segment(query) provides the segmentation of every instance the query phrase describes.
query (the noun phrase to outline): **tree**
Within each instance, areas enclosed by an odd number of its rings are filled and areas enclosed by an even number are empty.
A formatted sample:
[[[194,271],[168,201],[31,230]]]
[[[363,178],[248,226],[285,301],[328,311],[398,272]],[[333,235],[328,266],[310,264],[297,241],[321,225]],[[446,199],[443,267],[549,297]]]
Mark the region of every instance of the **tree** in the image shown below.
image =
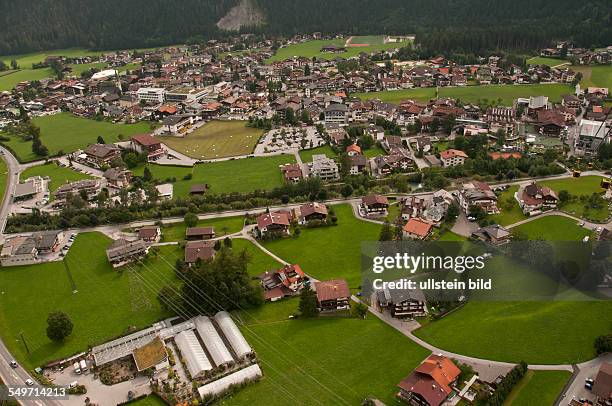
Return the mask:
[[[194,227],[197,225],[198,221],[198,217],[195,213],[189,212],[190,213],[186,213],[184,217],[184,221],[187,227]]]
[[[570,193],[566,190],[561,190],[558,195],[559,201],[562,205],[563,204],[567,203],[570,199],[571,197]]]
[[[342,196],[346,198],[350,196],[353,192],[353,188],[350,184],[346,184],[341,188],[341,192]]]
[[[598,355],[610,352],[612,352],[612,334],[607,335],[598,336],[594,342],[594,346]]]
[[[152,174],[149,168],[147,167],[144,168],[143,176],[143,180],[146,182],[150,182],[153,178]]]
[[[458,204],[454,201],[449,207],[447,211],[447,218],[449,221],[453,221],[458,217],[460,213],[460,209]]]
[[[98,136],[97,139],[97,143],[100,144],[106,144],[105,141],[102,136]]]
[[[469,215],[473,217],[478,221],[479,221],[485,218],[487,214],[483,208],[481,206],[477,205],[470,205],[469,208]]]
[[[357,303],[352,309],[353,316],[365,319],[368,312],[368,306],[363,303]]]
[[[379,240],[380,241],[392,241],[393,239],[393,232],[390,223],[387,221],[385,221],[381,229]]]
[[[232,239],[228,237],[225,237],[224,241],[223,239],[223,244],[225,247],[229,247],[231,248],[233,244]]]
[[[47,320],[47,335],[51,340],[56,341],[61,341],[71,334],[73,328],[73,324],[67,314],[63,312],[59,311],[54,311],[49,314]]]
[[[316,292],[308,287],[304,287],[300,294],[300,301],[298,307],[301,317],[308,318],[317,317],[319,313],[317,306],[317,301]]]

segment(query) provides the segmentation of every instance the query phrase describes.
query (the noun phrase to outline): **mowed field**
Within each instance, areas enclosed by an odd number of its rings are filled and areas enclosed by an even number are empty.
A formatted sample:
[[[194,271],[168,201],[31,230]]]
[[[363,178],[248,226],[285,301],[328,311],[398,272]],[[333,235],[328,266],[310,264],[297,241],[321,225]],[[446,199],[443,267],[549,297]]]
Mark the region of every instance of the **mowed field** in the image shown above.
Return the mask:
[[[537,371],[529,370],[520,382],[514,388],[506,400],[503,406],[530,406],[553,405],[567,381],[571,378],[571,373],[567,371]]]
[[[612,65],[598,65],[594,66],[572,66],[571,69],[582,73],[583,77],[581,81],[581,85],[583,88],[588,87],[601,87],[612,88]]]
[[[251,154],[263,133],[261,129],[247,127],[245,121],[219,121],[215,120],[207,123],[184,137],[174,137],[170,136],[158,137],[158,139],[170,147],[182,153],[195,159],[210,159],[221,158]]]
[[[91,179],[92,177],[86,174],[77,171],[67,167],[62,167],[52,162],[50,163],[31,167],[20,173],[20,181],[23,181],[32,176],[39,176],[43,177],[48,176],[50,179],[49,190],[51,194],[61,186],[67,183],[85,179]]]
[[[380,225],[358,219],[354,215],[351,206],[347,204],[328,206],[334,210],[338,219],[338,225],[318,228],[302,228],[300,236],[295,238],[267,241],[263,243],[265,247],[286,261],[299,264],[305,272],[320,280],[339,278],[345,278],[351,288],[358,288],[361,284],[361,242],[378,241],[380,230]]]
[[[384,36],[356,36],[351,39],[351,44],[367,44],[367,46],[348,46],[345,52],[334,53],[330,52],[320,52],[324,46],[333,45],[344,47],[348,38],[324,40],[314,40],[288,46],[278,49],[275,55],[274,55],[265,62],[269,63],[276,61],[281,61],[295,56],[311,58],[315,57],[328,60],[334,59],[337,57],[348,58],[359,55],[362,51],[367,53],[402,47],[410,43],[410,41],[406,41],[398,43],[383,43]]]
[[[106,258],[105,250],[111,242],[110,238],[98,233],[79,234],[64,261],[25,266],[0,268],[0,335],[12,354],[29,368],[85,350],[91,345],[98,344],[126,333],[131,329],[143,328],[158,320],[168,316],[161,308],[156,298],[162,280],[175,284],[174,264],[176,259],[183,254],[176,246],[160,247],[160,255],[156,258],[153,253],[143,266],[135,265],[121,272],[112,269]],[[73,333],[62,343],[54,343],[46,337],[46,321],[49,311],[60,310],[68,314],[74,325]],[[74,294],[65,265],[69,269],[78,291]],[[21,330],[30,350],[28,355],[19,336]],[[132,274],[128,269],[134,270],[137,274]]]
[[[566,63],[570,63],[566,60],[564,60],[557,58],[545,57],[541,57],[537,56],[539,57],[533,57],[527,60],[527,64],[530,65],[547,65],[552,67]]]
[[[608,332],[612,321],[612,302],[582,301],[578,302],[568,301],[545,302],[541,301],[519,302],[483,302],[473,301],[468,303],[461,309],[439,320],[428,324],[415,332],[417,336],[438,347],[450,351],[481,358],[512,362],[524,361],[534,364],[560,364],[581,362],[594,357],[593,341],[598,336]],[[591,232],[578,226],[574,220],[559,216],[545,216],[512,229],[513,233],[519,231],[531,240],[540,239],[552,241],[578,241]]]
[[[241,329],[246,338],[253,346],[261,363],[264,375],[261,380],[220,401],[224,405],[315,405],[348,405],[359,404],[367,397],[374,397],[389,405],[398,404],[394,397],[397,392],[396,385],[430,353],[369,313],[365,320],[345,317],[321,317],[314,319],[290,320],[288,316],[296,312],[298,302],[297,298],[266,304],[256,311],[239,315],[245,322]]]
[[[288,163],[294,163],[296,158],[292,155],[280,155],[276,156],[245,158],[225,161],[197,164],[193,168],[187,167],[165,166],[152,164],[148,166],[154,178],[164,182],[174,177],[174,197],[186,197],[192,184],[208,184],[210,188],[207,193],[218,194],[238,192],[243,193],[259,190],[269,190],[282,185],[283,181],[279,166]],[[142,166],[133,171],[135,175],[139,176],[143,175],[144,167]],[[192,174],[192,178],[188,180],[183,179],[187,174]]]
[[[49,150],[50,155],[56,155],[61,151],[69,153],[97,142],[97,137],[101,135],[106,143],[111,143],[120,140],[120,135],[127,140],[133,135],[151,132],[152,123],[142,122],[135,124],[114,124],[104,121],[99,121],[76,117],[67,112],[54,115],[34,118],[31,121],[41,129],[41,139],[43,143]],[[14,151],[21,162],[29,162],[40,158],[33,154],[30,141],[23,141],[17,137],[13,137],[10,141],[4,143]]]
[[[439,88],[438,96],[441,98],[446,97],[457,98],[464,102],[469,102],[474,103],[486,100],[490,102],[496,102],[501,99],[500,105],[512,105],[513,100],[519,97],[526,97],[543,95],[547,96],[553,101],[560,101],[561,95],[574,92],[570,85],[560,84],[534,84],[532,85],[497,85],[454,87],[445,87]],[[436,88],[418,88],[412,89],[363,93],[357,93],[353,95],[363,100],[380,99],[385,102],[397,104],[404,100],[428,101],[436,96]]]

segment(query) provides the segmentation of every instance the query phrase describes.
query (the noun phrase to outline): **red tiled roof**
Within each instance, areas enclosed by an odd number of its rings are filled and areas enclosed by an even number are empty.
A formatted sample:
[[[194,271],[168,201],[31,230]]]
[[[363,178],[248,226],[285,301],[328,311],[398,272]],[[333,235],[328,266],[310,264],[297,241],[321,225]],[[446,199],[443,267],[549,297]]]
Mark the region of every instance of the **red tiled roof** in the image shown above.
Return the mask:
[[[290,222],[287,213],[281,212],[274,212],[270,213],[266,213],[261,215],[257,218],[257,224],[260,229],[265,228],[273,224],[276,224],[285,226],[289,226]]]
[[[440,155],[441,159],[449,159],[455,157],[459,157],[468,158],[467,154],[463,151],[454,149],[448,149],[446,150],[441,152]]]
[[[407,233],[416,235],[424,239],[430,232],[433,225],[422,220],[415,218],[411,218],[406,224],[403,229]]]
[[[346,280],[342,279],[336,279],[338,280],[321,281],[315,282],[315,288],[317,296],[319,302],[344,298],[348,298],[350,295],[350,291]]]
[[[140,135],[135,135],[131,137],[132,141],[144,146],[150,146],[160,144],[160,142],[149,134],[138,134]]]
[[[359,154],[361,154],[361,148],[356,144],[352,144],[346,148],[346,152],[355,152]]]
[[[425,399],[430,406],[439,406],[448,396],[451,392],[450,384],[455,381],[461,372],[457,366],[449,359],[438,355],[432,354],[406,378],[402,380],[398,386],[405,391],[418,394]]]
[[[522,154],[518,152],[504,153],[496,152],[492,152],[488,154],[492,159],[493,160],[502,159],[506,160],[512,158],[516,159],[520,159],[522,156]]]

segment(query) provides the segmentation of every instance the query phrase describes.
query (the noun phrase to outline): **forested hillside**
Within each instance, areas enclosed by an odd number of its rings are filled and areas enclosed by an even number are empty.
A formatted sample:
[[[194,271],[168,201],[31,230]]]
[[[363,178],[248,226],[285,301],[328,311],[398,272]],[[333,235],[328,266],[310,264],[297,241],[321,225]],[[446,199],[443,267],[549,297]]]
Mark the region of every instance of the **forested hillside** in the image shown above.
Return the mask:
[[[270,35],[286,35],[319,31],[327,33],[364,34],[396,33],[416,33],[418,42],[423,46],[440,52],[451,51],[480,52],[484,50],[507,49],[533,49],[548,45],[553,39],[572,39],[579,45],[587,47],[609,45],[612,41],[611,9],[609,0],[587,0],[580,2],[560,0],[419,0],[253,0],[254,7],[265,16],[266,25],[256,30]],[[22,0],[0,2],[0,54],[4,54],[76,46],[100,49],[124,48],[162,45],[216,37],[222,35],[216,25],[239,0],[183,0],[176,2],[156,0]]]

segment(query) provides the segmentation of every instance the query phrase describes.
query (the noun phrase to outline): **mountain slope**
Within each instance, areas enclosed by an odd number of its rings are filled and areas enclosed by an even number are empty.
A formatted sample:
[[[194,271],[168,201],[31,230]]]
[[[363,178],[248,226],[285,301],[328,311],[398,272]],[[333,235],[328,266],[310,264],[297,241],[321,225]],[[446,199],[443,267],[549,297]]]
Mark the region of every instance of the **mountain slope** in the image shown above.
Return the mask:
[[[442,52],[449,50],[468,52],[479,52],[484,49],[531,49],[548,45],[554,39],[572,39],[582,46],[603,46],[612,43],[612,11],[609,0],[586,0],[582,2],[570,0],[444,0],[183,0],[176,2],[157,0],[20,0],[22,1],[0,1],[0,54],[6,54],[76,46],[101,49],[127,48],[171,44],[223,36],[225,30],[234,30],[245,25],[262,25],[254,32],[270,35],[286,35],[315,32],[355,34],[416,33],[417,39],[423,46]]]

